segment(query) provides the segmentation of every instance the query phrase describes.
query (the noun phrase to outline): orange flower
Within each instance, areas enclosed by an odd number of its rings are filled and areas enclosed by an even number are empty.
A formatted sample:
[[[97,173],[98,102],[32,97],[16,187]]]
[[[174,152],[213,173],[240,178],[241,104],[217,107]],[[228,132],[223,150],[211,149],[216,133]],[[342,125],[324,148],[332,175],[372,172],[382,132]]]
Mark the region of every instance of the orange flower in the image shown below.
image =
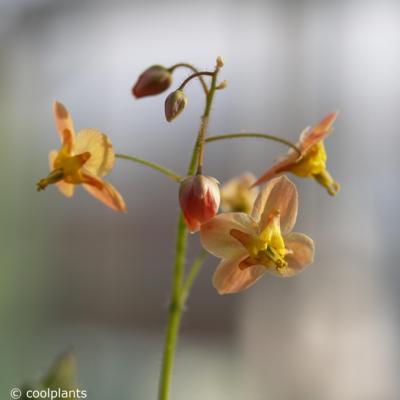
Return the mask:
[[[216,216],[201,226],[201,239],[203,247],[209,252],[222,260],[213,276],[213,285],[220,294],[234,293],[246,289],[252,285],[267,272],[280,277],[291,277],[302,271],[313,261],[314,251],[314,245],[312,239],[301,233],[295,233],[291,232],[296,220],[298,205],[298,195],[295,185],[285,176],[271,180],[260,192],[255,202],[251,215],[244,213],[223,213]]]
[[[328,115],[313,128],[306,128],[301,134],[298,146],[300,153],[300,157],[296,151],[291,149],[284,157],[268,170],[254,183],[254,186],[262,184],[277,175],[284,172],[290,172],[300,177],[312,177],[319,183],[326,188],[330,195],[336,195],[340,188],[339,184],[333,180],[326,168],[326,163],[327,157],[323,141],[332,131],[332,126],[339,113],[335,112]]]
[[[116,211],[126,211],[126,205],[120,193],[109,183],[102,179],[113,167],[115,160],[115,155],[110,141],[106,135],[95,129],[82,129],[76,136],[74,129],[73,122],[69,113],[65,107],[59,102],[54,102],[53,109],[56,125],[62,144],[60,151],[52,150],[49,155],[50,173],[47,178],[41,179],[37,185],[37,190],[42,191],[50,184],[57,184],[58,188],[65,196],[70,197],[74,194],[75,185],[82,184],[85,189],[97,199]]]

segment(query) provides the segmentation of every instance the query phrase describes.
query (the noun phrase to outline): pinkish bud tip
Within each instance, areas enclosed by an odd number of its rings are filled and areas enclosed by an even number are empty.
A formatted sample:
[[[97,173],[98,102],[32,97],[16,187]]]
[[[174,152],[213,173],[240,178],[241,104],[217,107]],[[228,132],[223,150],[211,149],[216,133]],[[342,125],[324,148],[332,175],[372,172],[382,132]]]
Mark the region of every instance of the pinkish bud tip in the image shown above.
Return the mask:
[[[159,65],[154,65],[145,70],[139,77],[132,90],[134,97],[138,98],[160,94],[169,88],[172,82],[172,75],[170,71],[164,67]]]
[[[191,233],[198,231],[201,225],[209,220],[217,214],[220,202],[219,182],[214,178],[201,175],[196,175],[188,177],[182,181],[179,191],[179,203],[185,218],[186,223]]]

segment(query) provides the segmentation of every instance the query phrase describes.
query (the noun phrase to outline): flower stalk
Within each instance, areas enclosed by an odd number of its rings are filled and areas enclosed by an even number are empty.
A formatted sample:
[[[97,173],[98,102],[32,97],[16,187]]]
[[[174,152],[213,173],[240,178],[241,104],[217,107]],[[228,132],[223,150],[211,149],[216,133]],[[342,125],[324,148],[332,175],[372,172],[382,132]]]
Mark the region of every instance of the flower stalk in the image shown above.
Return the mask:
[[[198,73],[200,72],[197,68],[192,65],[188,63],[178,63],[169,68],[169,70],[172,74],[174,70],[180,67],[188,68],[189,69],[194,73]],[[203,75],[198,75],[197,78],[198,78],[204,92],[207,97],[208,94],[208,89],[207,85],[202,76]]]
[[[297,152],[300,157],[301,154],[300,149],[294,144],[288,140],[282,138],[271,134],[255,133],[230,133],[226,134],[211,136],[206,138],[204,142],[208,143],[216,141],[229,139],[246,138],[260,138],[269,140],[277,142],[285,145],[291,148]]]
[[[128,160],[148,167],[162,173],[163,174],[169,178],[177,182],[180,182],[181,178],[180,176],[169,169],[158,164],[137,157],[124,154],[115,154],[115,157],[118,158]]]
[[[188,229],[185,223],[183,214],[180,212],[177,229],[175,263],[172,287],[172,297],[169,312],[160,379],[159,388],[159,400],[168,400],[170,395],[171,379],[178,334],[183,310],[191,287],[196,277],[201,265],[201,261],[195,262],[184,284],[184,272]],[[217,65],[212,77],[211,86],[207,91],[205,108],[203,114],[200,127],[187,172],[188,176],[201,173],[203,161],[205,140],[211,108],[215,92],[218,72],[220,67]]]
[[[193,79],[197,77],[208,76],[214,76],[214,74],[213,72],[205,71],[200,71],[191,75],[185,79],[179,87],[178,90],[183,90],[187,83],[188,83]],[[207,90],[207,95],[209,94]]]
[[[172,289],[172,297],[169,309],[169,313],[164,348],[161,372],[159,386],[159,400],[168,400],[170,391],[172,373],[173,369],[177,339],[180,325],[183,308],[181,292],[182,283],[184,275],[184,268],[186,255],[187,233],[187,229],[181,212],[178,219],[178,225],[176,241],[176,250]]]
[[[203,165],[204,157],[204,147],[209,120],[209,117],[214,96],[216,90],[216,86],[217,76],[220,68],[218,63],[212,76],[211,86],[208,94],[205,109],[203,116],[198,136],[198,148],[197,174],[201,174]]]
[[[185,304],[191,288],[203,264],[207,254],[203,249],[198,255],[193,262],[191,266],[184,282],[183,282],[181,294],[182,304]]]

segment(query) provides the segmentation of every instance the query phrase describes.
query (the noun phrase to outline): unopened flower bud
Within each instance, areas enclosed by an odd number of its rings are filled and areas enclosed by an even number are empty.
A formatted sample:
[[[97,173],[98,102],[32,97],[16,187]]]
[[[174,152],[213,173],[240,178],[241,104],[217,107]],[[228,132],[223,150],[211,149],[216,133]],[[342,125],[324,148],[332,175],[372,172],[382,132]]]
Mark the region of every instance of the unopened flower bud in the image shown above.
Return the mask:
[[[224,59],[220,56],[218,56],[216,60],[216,64],[218,68],[222,68],[224,65]]]
[[[182,181],[179,191],[179,203],[185,218],[186,223],[191,233],[198,231],[201,225],[216,215],[219,207],[220,200],[219,183],[215,178],[201,175],[196,175],[188,177]]]
[[[218,90],[221,90],[226,88],[228,84],[227,80],[223,80],[217,87]]]
[[[168,122],[170,122],[178,116],[182,112],[185,107],[187,103],[187,98],[183,91],[178,89],[170,94],[165,101],[165,115]]]
[[[172,75],[170,71],[166,68],[160,65],[155,65],[150,67],[142,73],[139,77],[132,90],[133,95],[138,98],[160,94],[169,88],[172,82]]]

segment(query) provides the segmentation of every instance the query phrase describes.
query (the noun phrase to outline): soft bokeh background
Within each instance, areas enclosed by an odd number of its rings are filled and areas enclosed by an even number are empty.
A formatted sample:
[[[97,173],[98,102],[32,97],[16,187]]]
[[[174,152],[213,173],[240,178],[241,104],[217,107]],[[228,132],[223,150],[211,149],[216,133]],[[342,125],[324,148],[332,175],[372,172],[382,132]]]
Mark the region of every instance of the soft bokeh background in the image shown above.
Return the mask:
[[[97,127],[110,135],[117,150],[148,158],[183,173],[197,129],[203,101],[199,85],[195,82],[188,87],[189,105],[179,120],[169,125],[163,118],[163,96],[134,101],[129,90],[139,73],[154,62],[168,65],[185,60],[209,69],[219,54],[227,60],[221,76],[229,81],[229,88],[217,94],[210,132],[254,131],[275,132],[295,141],[300,130],[336,109],[342,110],[334,133],[327,142],[329,171],[343,186],[338,198],[332,199],[314,182],[297,180],[302,201],[297,228],[316,239],[317,251],[315,264],[299,277],[287,281],[268,276],[242,295],[219,297],[212,287],[210,279],[218,260],[210,258],[193,290],[183,325],[173,385],[174,399],[390,400],[399,399],[400,347],[400,274],[398,237],[399,205],[400,10],[398,1],[341,1],[185,2],[0,0],[0,142],[1,146],[0,271],[0,397],[6,399],[10,388],[42,374],[56,354],[73,346],[80,366],[80,388],[88,390],[90,399],[155,399],[169,292],[177,205],[177,187],[156,173],[120,160],[110,177],[126,198],[130,212],[124,216],[112,212],[80,190],[72,201],[62,197],[53,187],[38,195],[34,183],[47,173],[47,151],[59,146],[50,109],[55,98],[69,106],[77,128]],[[277,144],[250,140],[212,144],[206,150],[206,172],[223,181],[248,169],[259,175],[285,148]],[[196,254],[199,238],[191,237],[191,258]],[[178,71],[176,85],[187,75]]]

